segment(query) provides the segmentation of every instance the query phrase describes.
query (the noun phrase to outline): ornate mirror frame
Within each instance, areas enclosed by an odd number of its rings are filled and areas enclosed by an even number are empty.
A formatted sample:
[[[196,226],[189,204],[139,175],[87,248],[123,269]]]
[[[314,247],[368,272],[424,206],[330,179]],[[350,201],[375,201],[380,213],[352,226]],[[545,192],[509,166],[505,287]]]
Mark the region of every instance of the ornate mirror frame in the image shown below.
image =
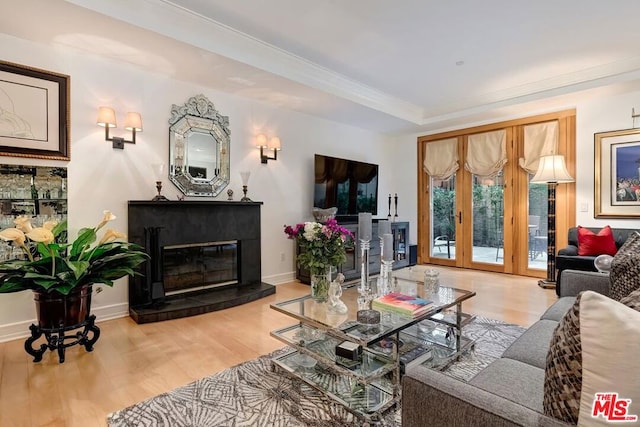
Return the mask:
[[[172,104],[169,132],[169,179],[187,196],[216,196],[229,184],[230,176],[230,133],[228,116],[223,116],[215,109],[214,104],[203,95],[198,95],[190,98],[183,106]]]

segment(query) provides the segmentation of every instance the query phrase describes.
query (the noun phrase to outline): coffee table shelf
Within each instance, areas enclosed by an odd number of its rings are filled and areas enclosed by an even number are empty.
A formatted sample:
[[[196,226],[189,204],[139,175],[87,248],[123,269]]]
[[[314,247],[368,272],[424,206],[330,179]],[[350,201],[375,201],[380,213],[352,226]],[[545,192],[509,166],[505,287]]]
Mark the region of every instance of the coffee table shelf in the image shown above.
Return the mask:
[[[392,356],[386,357],[372,352],[368,349],[363,349],[361,360],[351,368],[339,363],[339,358],[335,353],[335,347],[343,341],[324,332],[319,333],[312,337],[307,326],[297,324],[270,332],[273,337],[294,348],[300,353],[307,355],[324,365],[328,365],[334,370],[344,375],[352,377],[364,384],[368,384],[377,379],[392,372],[396,366]]]
[[[343,375],[332,369],[320,364],[310,367],[301,366],[298,360],[299,352],[294,350],[272,360],[280,368],[314,388],[324,393],[354,413],[372,421],[376,420],[378,416],[396,403],[396,399],[391,391],[392,387],[381,384],[362,384],[351,377]]]
[[[346,315],[327,312],[327,305],[315,302],[308,296],[301,297],[271,304],[271,308],[296,320],[297,324],[270,332],[273,337],[292,347],[292,351],[273,359],[274,366],[320,391],[366,421],[375,422],[388,409],[400,402],[400,376],[403,369],[414,364],[433,366],[437,369],[453,360],[473,346],[473,341],[462,336],[461,327],[471,321],[474,317],[462,312],[462,303],[475,296],[475,292],[442,286],[437,294],[427,296],[433,304],[427,312],[417,318],[408,318],[396,315],[383,315],[380,323],[376,325],[363,325],[356,321],[358,291],[353,284],[343,286],[342,299],[348,307]],[[349,341],[362,347],[362,356],[354,362],[335,356],[336,346],[344,341]],[[402,293],[405,289],[408,294],[424,297],[422,282],[395,276],[394,284]],[[430,325],[436,325],[426,335],[418,324],[428,320]]]

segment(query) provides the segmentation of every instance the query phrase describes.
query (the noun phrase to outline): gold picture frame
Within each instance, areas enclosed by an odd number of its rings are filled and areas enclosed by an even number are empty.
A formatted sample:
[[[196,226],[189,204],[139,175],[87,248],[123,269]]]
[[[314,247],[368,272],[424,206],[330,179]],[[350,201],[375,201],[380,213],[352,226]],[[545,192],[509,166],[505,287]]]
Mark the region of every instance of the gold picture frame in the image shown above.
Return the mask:
[[[0,60],[0,156],[24,157],[57,160],[70,160],[70,77],[66,75]]]
[[[594,218],[635,218],[640,217],[640,129],[627,129],[607,132],[595,133],[594,138],[595,149],[594,156],[594,173],[595,177],[594,188],[595,201]]]

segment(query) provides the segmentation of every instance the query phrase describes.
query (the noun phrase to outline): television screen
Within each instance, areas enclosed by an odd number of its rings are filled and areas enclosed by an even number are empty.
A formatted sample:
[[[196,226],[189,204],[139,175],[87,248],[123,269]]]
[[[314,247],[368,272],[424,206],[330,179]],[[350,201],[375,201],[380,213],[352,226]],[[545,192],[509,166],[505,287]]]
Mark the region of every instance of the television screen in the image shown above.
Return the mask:
[[[315,164],[314,207],[323,208],[338,207],[337,215],[355,215],[361,212],[370,212],[375,216],[377,212],[378,174],[378,165],[315,154]]]

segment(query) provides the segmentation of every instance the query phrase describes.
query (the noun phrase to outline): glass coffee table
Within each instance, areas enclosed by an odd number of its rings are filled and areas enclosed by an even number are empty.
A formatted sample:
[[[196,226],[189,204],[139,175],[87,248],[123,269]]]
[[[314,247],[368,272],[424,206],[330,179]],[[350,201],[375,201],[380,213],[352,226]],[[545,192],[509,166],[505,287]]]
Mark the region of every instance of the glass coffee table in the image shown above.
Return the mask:
[[[424,295],[422,281],[396,275],[393,279],[394,291],[426,298],[432,301],[431,308],[419,317],[411,318],[383,311],[379,323],[374,325],[359,323],[356,318],[358,307],[357,303],[358,291],[355,283],[343,286],[342,301],[348,306],[347,314],[334,314],[327,311],[326,304],[315,302],[310,296],[306,296],[271,304],[271,308],[295,319],[296,324],[270,332],[272,336],[288,345],[292,350],[273,359],[274,366],[315,388],[341,404],[357,416],[371,422],[379,421],[380,415],[400,401],[400,377],[406,368],[420,363],[435,369],[443,369],[473,346],[473,341],[462,335],[462,327],[474,318],[462,311],[462,303],[475,296],[475,292],[442,286],[437,294]],[[344,343],[354,349],[353,357],[336,356],[336,347]]]

